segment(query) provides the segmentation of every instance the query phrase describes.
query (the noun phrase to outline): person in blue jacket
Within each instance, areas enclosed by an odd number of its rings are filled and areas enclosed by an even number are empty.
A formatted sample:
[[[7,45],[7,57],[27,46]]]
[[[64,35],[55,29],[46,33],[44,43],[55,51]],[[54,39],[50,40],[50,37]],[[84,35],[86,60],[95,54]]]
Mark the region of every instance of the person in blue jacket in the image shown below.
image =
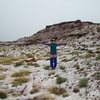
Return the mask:
[[[65,43],[63,44],[58,44],[56,43],[56,39],[51,39],[51,43],[49,44],[44,43],[42,44],[50,46],[50,65],[52,69],[55,69],[57,65],[57,46],[63,45],[67,45]]]

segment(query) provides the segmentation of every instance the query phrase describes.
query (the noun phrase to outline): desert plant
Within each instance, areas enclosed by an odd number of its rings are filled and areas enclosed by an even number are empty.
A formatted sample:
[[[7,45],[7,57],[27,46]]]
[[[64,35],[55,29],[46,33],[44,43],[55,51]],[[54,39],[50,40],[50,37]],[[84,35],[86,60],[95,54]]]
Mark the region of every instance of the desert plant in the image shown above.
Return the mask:
[[[100,56],[99,54],[96,58],[96,60],[98,60],[99,62],[100,58]]]
[[[33,63],[33,66],[35,67],[39,67],[41,66],[37,63]]]
[[[49,70],[50,68],[50,66],[45,66],[44,68],[45,70]]]
[[[15,63],[14,66],[17,67],[23,65],[23,61],[19,61]]]
[[[17,59],[19,58],[9,57],[0,57],[0,64],[9,65],[13,63],[13,61],[19,60]]]
[[[7,98],[7,94],[5,92],[1,91],[0,92],[0,98],[3,99]]]
[[[67,92],[66,91],[64,88],[62,88],[58,87],[54,86],[49,88],[49,92],[57,95],[61,95]]]
[[[60,66],[61,71],[62,70],[65,70],[65,67],[64,66]]]
[[[45,95],[41,95],[37,96],[32,99],[26,99],[29,100],[54,100],[54,98],[48,94],[43,94]]]
[[[87,50],[87,53],[95,53],[91,50]]]
[[[40,88],[38,85],[34,85],[33,83],[32,90],[29,92],[32,94],[39,92]]]
[[[61,62],[67,62],[73,60],[71,59],[65,59],[61,60]]]
[[[16,72],[11,75],[13,77],[17,77],[28,76],[31,72],[27,70],[21,70],[23,71]]]
[[[60,83],[66,82],[66,78],[65,78],[58,76],[56,80],[57,85],[58,84],[62,84]]]
[[[95,53],[90,50],[87,50],[86,55],[85,53],[85,58],[90,58],[95,56]]]
[[[79,84],[79,86],[80,88],[87,87],[88,83],[88,79],[86,78],[82,78],[84,79],[80,79]]]
[[[27,66],[33,66],[33,63],[31,62],[27,62]]]
[[[63,97],[68,97],[69,95],[70,94],[67,93],[63,94]]]
[[[99,72],[95,72],[92,76],[97,80],[100,80],[100,70]]]
[[[4,67],[0,66],[0,71],[6,71],[8,69],[6,68],[2,68]]]
[[[79,64],[75,64],[73,67],[79,70],[80,68]]]
[[[78,92],[80,91],[79,88],[80,87],[74,87],[73,92],[77,93]]]
[[[4,80],[5,79],[5,75],[0,75],[0,80]]]
[[[26,77],[18,77],[20,78],[15,78],[12,82],[13,86],[22,85],[24,83],[28,82],[30,80]]]

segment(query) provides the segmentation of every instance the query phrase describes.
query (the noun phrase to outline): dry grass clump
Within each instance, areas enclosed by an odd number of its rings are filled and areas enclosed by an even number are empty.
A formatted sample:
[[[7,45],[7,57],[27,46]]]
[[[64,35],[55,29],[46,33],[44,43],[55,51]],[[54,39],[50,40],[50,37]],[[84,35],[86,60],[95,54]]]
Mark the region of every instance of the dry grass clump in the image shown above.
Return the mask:
[[[13,62],[18,60],[20,58],[8,57],[0,57],[0,64],[7,65],[13,64]]]
[[[5,75],[0,75],[0,80],[4,80],[5,79]]]
[[[16,67],[20,67],[19,66],[23,65],[23,61],[18,61],[14,63],[15,68]]]
[[[80,69],[80,68],[79,64],[74,64],[76,65],[72,66],[78,70]]]
[[[32,89],[30,92],[32,94],[39,92],[40,88],[40,86],[35,84],[33,84]]]
[[[23,85],[21,84],[26,83],[30,80],[26,77],[18,77],[20,78],[15,78],[12,82],[13,86]]]
[[[50,66],[45,66],[44,69],[46,70],[50,70]]]
[[[32,99],[27,99],[30,100],[55,100],[53,97],[48,94],[45,94],[37,96]]]
[[[33,63],[33,66],[35,67],[39,67],[41,66],[37,63]]]
[[[53,86],[48,89],[50,93],[52,93],[58,95],[62,95],[67,92],[66,91],[64,88],[63,88],[55,86]]]
[[[100,70],[99,72],[95,72],[92,76],[95,80],[100,80]]]
[[[8,69],[6,68],[2,68],[4,67],[0,66],[0,72],[5,71]]]
[[[16,72],[11,75],[13,77],[17,77],[28,76],[31,72],[27,70],[21,70],[23,71]]]

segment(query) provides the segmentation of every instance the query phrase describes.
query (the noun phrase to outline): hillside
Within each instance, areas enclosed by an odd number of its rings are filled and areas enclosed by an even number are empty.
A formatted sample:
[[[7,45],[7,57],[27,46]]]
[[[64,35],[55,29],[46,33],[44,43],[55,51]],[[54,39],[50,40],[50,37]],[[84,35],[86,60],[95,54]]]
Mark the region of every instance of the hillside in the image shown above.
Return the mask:
[[[1,42],[0,51],[0,100],[4,99],[5,100],[100,100],[100,24],[98,24],[90,22],[81,22],[80,20],[76,20],[78,21],[65,22],[48,26],[44,29],[29,37],[19,39],[19,40],[12,42]],[[50,57],[49,50],[50,48],[47,46],[40,43],[43,42],[49,42],[51,38],[57,37],[57,43],[68,43],[64,46],[58,46],[57,51],[58,60],[57,67],[54,71],[50,68],[49,59],[50,61],[49,55]]]

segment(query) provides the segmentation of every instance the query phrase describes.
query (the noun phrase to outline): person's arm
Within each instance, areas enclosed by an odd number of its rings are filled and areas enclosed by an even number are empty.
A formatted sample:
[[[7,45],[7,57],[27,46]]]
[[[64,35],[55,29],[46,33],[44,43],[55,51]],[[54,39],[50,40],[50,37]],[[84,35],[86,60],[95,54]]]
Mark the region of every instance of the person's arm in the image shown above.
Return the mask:
[[[41,42],[41,44],[50,46],[50,44],[49,43]]]
[[[65,46],[66,44],[67,43],[63,43],[61,44],[57,44],[57,46],[63,46],[61,45]]]

